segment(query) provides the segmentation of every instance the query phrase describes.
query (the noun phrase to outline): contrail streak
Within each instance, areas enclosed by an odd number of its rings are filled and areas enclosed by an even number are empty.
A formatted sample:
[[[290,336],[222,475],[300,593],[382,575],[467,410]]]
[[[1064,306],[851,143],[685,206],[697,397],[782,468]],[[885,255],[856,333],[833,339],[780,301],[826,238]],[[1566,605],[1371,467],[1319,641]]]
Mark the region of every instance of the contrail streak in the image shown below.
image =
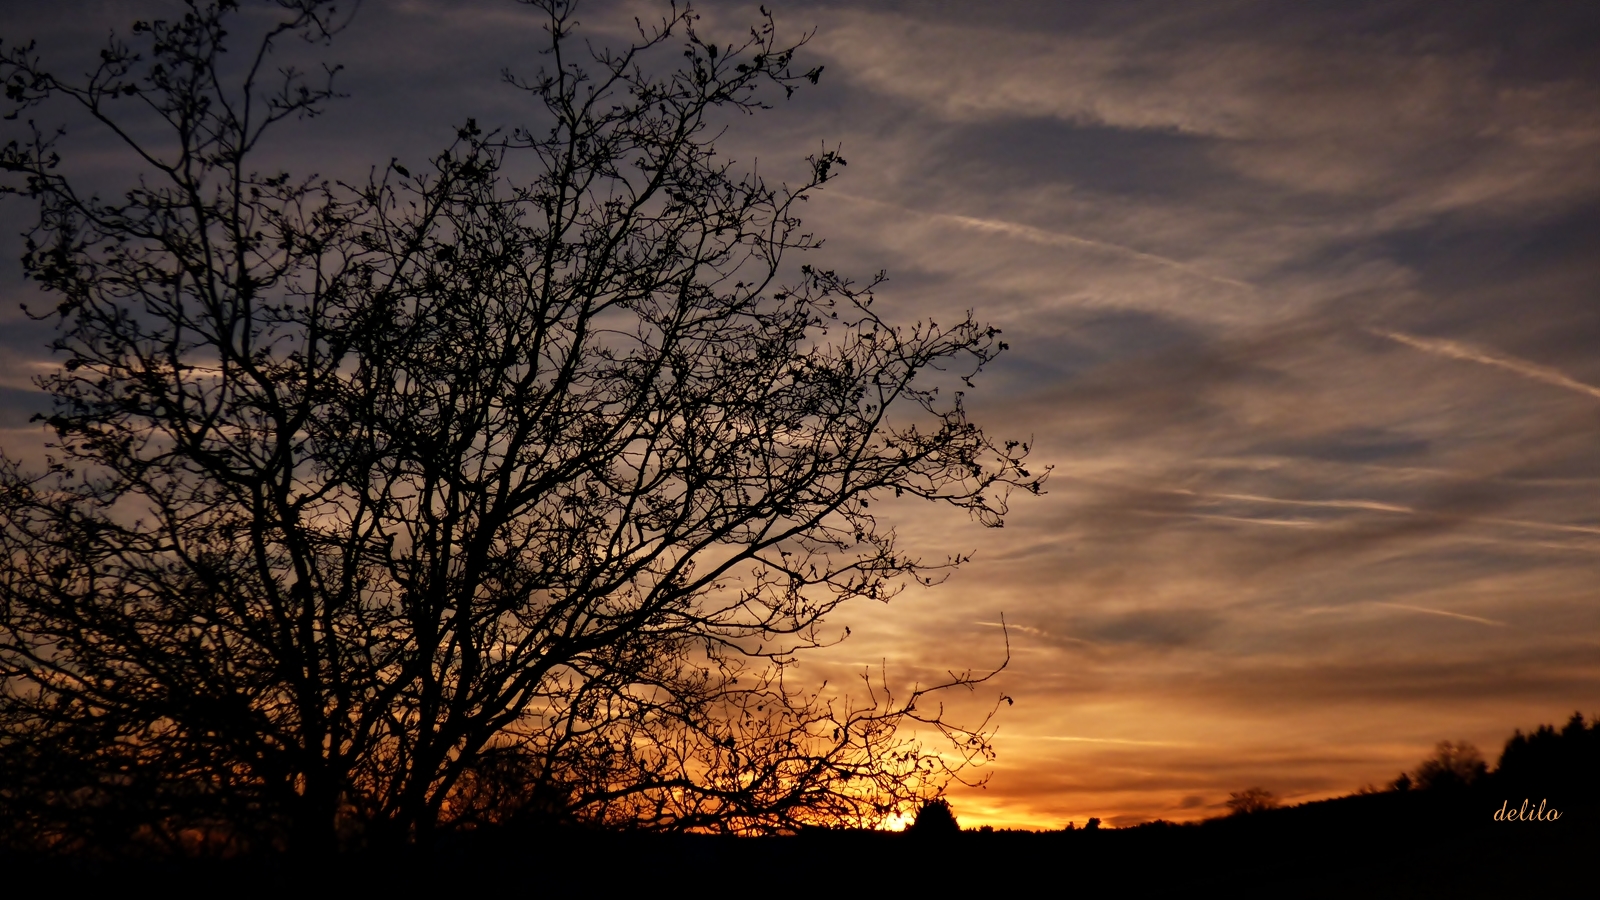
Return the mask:
[[[1327,527],[1329,523],[1321,521],[1302,519],[1259,518],[1200,513],[1184,512],[1173,514],[1187,518],[1209,520],[1278,527],[1306,528]]]
[[[1213,282],[1247,290],[1254,290],[1254,286],[1245,282],[1211,274],[1180,261],[1117,244],[1000,220],[985,219],[946,213],[924,213],[933,218],[940,219],[973,229],[1008,235],[1042,245],[1084,247],[1108,251],[1131,258],[1184,272],[1189,275]]]
[[[1192,746],[1191,744],[1163,741],[1154,741],[1073,736],[1041,735],[1018,735],[1013,737],[1030,738],[1049,741],[1099,743],[1147,746]]]
[[[1464,620],[1495,627],[1508,627],[1506,622],[1441,610],[1404,604],[1381,602],[1374,602],[1373,605],[1406,610]]]
[[[1600,536],[1600,527],[1487,516],[1456,515],[1446,511],[1435,511],[1365,499],[1317,500],[1273,497],[1255,494],[1199,491],[1186,488],[1154,488],[1150,492],[1194,498],[1203,501],[1222,500],[1249,503],[1315,508],[1359,510],[1445,519],[1466,524],[1491,525],[1577,535]],[[1279,527],[1307,528],[1336,526],[1338,522],[1330,520],[1238,516],[1182,510],[1169,512],[1136,509],[1135,514],[1150,516],[1167,516]],[[1087,476],[1064,476],[1088,484],[1109,486],[1126,490],[1131,486],[1123,482]],[[1555,548],[1593,550],[1593,545],[1579,547],[1563,544],[1539,544]],[[1590,483],[1589,479],[1571,480],[1584,486]]]
[[[1212,282],[1254,292],[1255,286],[1245,282],[1212,274],[1181,261],[1110,242],[1042,229],[1018,223],[946,213],[930,212],[908,208],[884,201],[849,195],[836,195],[852,201],[884,206],[923,217],[947,222],[970,229],[1011,236],[1041,245],[1089,248],[1104,251],[1183,272],[1188,275]]]
[[[1315,508],[1353,509],[1406,514],[1416,514],[1416,510],[1412,508],[1370,500],[1310,500],[1273,497],[1253,494],[1198,492],[1186,489],[1173,489],[1172,493],[1197,497],[1269,504],[1299,506]]]
[[[973,623],[981,626],[994,627],[1017,631],[1029,634],[1042,636],[1046,634],[1043,630],[1036,627],[1011,623],[1006,623],[982,621],[976,621]]]
[[[1368,329],[1373,334],[1390,339],[1426,353],[1497,367],[1524,377],[1600,399],[1600,388],[1578,381],[1555,369],[1517,358],[1486,351],[1450,340],[1418,337],[1400,332]]]
[[[1539,530],[1591,535],[1600,535],[1600,528],[1595,527],[1542,522],[1518,519],[1492,518],[1485,518],[1474,520],[1487,523]]]

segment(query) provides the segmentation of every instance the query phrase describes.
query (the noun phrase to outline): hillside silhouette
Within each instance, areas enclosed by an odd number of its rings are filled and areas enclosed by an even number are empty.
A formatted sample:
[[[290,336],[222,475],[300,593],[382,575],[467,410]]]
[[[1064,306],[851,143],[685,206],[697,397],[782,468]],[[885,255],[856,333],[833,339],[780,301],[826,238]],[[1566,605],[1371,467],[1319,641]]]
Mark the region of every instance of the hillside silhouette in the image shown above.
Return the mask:
[[[1575,714],[1566,724],[1513,732],[1491,768],[1467,742],[1448,741],[1384,788],[1365,787],[1349,795],[1290,806],[1257,785],[1234,794],[1230,814],[1183,825],[1159,820],[1125,828],[1073,827],[1050,831],[960,828],[954,807],[944,799],[927,803],[913,826],[903,832],[823,828],[765,837],[588,830],[525,819],[453,834],[428,851],[401,855],[392,850],[357,852],[323,862],[316,883],[354,890],[386,885],[459,885],[467,872],[474,888],[523,884],[532,872],[544,888],[640,884],[759,883],[791,873],[864,884],[898,873],[934,875],[954,885],[1061,885],[1132,892],[1210,887],[1244,895],[1292,893],[1297,896],[1482,894],[1492,890],[1581,889],[1593,880],[1584,863],[1600,833],[1600,722]],[[306,882],[305,862],[286,856],[159,852],[113,857],[83,847],[71,854],[23,853],[14,848],[2,863],[17,884],[33,875],[52,884],[144,880],[175,883],[242,883],[289,888]]]

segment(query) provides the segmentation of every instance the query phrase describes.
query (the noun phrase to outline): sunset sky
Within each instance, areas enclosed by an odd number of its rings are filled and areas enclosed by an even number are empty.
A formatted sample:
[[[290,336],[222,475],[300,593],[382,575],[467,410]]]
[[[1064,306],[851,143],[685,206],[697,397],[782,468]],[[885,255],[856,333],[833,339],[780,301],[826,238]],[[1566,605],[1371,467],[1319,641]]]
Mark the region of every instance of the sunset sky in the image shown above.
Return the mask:
[[[853,636],[812,668],[818,673],[884,662],[895,680],[924,680],[1003,659],[1000,619],[1010,624],[1011,665],[970,700],[978,710],[1004,691],[988,786],[951,792],[961,824],[1052,828],[1098,815],[1109,824],[1218,815],[1229,792],[1258,784],[1295,803],[1391,780],[1445,738],[1474,741],[1492,762],[1510,731],[1600,710],[1600,52],[1600,5],[1552,2],[771,2],[780,31],[815,30],[800,66],[826,65],[820,84],[757,117],[732,120],[721,153],[780,177],[821,146],[839,147],[849,167],[803,209],[806,225],[828,241],[808,262],[864,277],[887,270],[879,302],[890,319],[976,316],[1001,328],[1011,348],[967,397],[972,417],[993,435],[1031,440],[1036,462],[1055,466],[1043,498],[1017,497],[1003,530],[909,504],[892,510],[904,543],[931,556],[975,550],[975,559],[937,588],[909,590],[888,605],[845,608]],[[282,132],[279,153],[299,170],[360,179],[371,165],[437,153],[468,115],[489,126],[519,124],[527,100],[498,81],[501,67],[534,68],[538,18],[508,0],[368,0],[326,55],[346,65],[333,114]],[[29,379],[51,365],[48,326],[26,321],[16,307],[31,296],[17,262],[30,208],[7,198],[0,209],[0,436],[8,454],[36,454],[43,433],[25,420],[45,405]],[[0,38],[37,37],[46,56],[86,68],[111,27],[161,15],[173,4],[81,1],[52,5],[4,0]],[[579,18],[598,43],[663,10],[658,2],[583,2]],[[702,34],[736,41],[757,18],[755,3],[702,2]]]

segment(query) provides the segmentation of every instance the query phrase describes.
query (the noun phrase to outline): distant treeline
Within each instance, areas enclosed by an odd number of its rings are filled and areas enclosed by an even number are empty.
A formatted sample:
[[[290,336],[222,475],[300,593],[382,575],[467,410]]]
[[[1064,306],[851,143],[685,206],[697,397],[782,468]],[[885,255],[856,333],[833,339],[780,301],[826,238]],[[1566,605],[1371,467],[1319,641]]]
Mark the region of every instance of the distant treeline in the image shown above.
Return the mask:
[[[1431,755],[1381,788],[1370,784],[1349,795],[1287,806],[1270,790],[1257,784],[1231,794],[1226,804],[1229,814],[1183,826],[1160,819],[1114,830],[1123,832],[1202,828],[1257,830],[1257,826],[1304,828],[1311,831],[1358,828],[1383,831],[1372,823],[1380,819],[1404,829],[1425,820],[1436,825],[1472,827],[1498,821],[1560,823],[1569,828],[1600,830],[1600,715],[1587,720],[1578,711],[1561,727],[1545,724],[1525,733],[1518,728],[1507,741],[1494,768],[1489,767],[1478,748],[1468,741],[1440,741]],[[941,822],[953,818],[948,805],[936,810],[927,834],[942,833],[955,827]],[[1058,833],[1098,830],[1100,819],[1091,819],[1087,830],[1068,825]]]
[[[1330,835],[1363,833],[1402,841],[1424,829],[1444,839],[1494,835],[1494,840],[1482,846],[1506,848],[1498,839],[1516,834],[1517,840],[1567,839],[1600,831],[1600,716],[1586,720],[1576,712],[1563,726],[1541,725],[1528,733],[1517,730],[1507,741],[1493,769],[1474,745],[1465,741],[1440,741],[1432,755],[1381,788],[1369,785],[1349,795],[1285,807],[1270,792],[1258,786],[1234,793],[1228,804],[1233,813],[1189,826],[1178,826],[1159,820],[1124,830],[1198,830],[1255,835],[1278,833],[1322,840]]]
[[[1575,810],[1586,809],[1592,811],[1600,802],[1600,718],[1593,717],[1586,725],[1581,714],[1575,713],[1560,730],[1550,725],[1542,726],[1527,734],[1518,731],[1507,742],[1495,770],[1486,775],[1487,787],[1506,796],[1567,803]]]

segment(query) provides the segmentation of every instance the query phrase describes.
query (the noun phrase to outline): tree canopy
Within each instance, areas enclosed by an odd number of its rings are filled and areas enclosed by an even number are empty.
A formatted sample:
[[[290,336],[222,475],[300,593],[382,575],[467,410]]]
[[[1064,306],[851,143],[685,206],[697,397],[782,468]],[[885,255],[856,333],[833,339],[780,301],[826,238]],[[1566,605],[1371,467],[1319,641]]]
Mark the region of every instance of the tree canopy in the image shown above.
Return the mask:
[[[734,45],[703,38],[691,8],[675,7],[625,47],[593,47],[575,36],[572,2],[527,2],[545,40],[543,69],[507,80],[533,104],[529,126],[496,131],[465,120],[447,147],[414,172],[395,160],[360,180],[299,176],[260,164],[278,133],[336,101],[334,74],[272,68],[272,48],[293,37],[326,44],[341,28],[325,0],[285,0],[240,67],[223,65],[238,4],[191,0],[181,18],[135,23],[79,82],[56,76],[27,44],[4,47],[0,68],[10,102],[36,120],[58,102],[75,106],[115,139],[139,173],[120,193],[93,194],[58,163],[75,150],[66,135],[30,121],[0,154],[6,190],[38,205],[24,269],[52,299],[60,367],[38,381],[53,400],[50,456],[42,471],[0,457],[0,816],[33,840],[113,841],[209,826],[236,838],[308,846],[425,839],[434,829],[527,815],[574,823],[757,832],[833,824],[875,825],[919,808],[963,765],[990,753],[984,723],[948,724],[929,691],[984,680],[967,674],[896,697],[881,680],[839,694],[796,683],[798,654],[836,639],[820,625],[845,600],[890,598],[907,580],[933,581],[960,557],[927,562],[904,553],[871,504],[883,497],[925,498],[999,526],[1010,490],[1040,491],[1022,442],[991,440],[930,374],[970,380],[1006,346],[980,321],[891,323],[872,309],[874,287],[787,258],[821,243],[801,228],[795,205],[845,165],[837,150],[813,154],[803,183],[773,185],[715,154],[718,114],[767,110],[770,99],[817,81],[767,15]],[[904,732],[916,722],[950,740],[929,746]]]

